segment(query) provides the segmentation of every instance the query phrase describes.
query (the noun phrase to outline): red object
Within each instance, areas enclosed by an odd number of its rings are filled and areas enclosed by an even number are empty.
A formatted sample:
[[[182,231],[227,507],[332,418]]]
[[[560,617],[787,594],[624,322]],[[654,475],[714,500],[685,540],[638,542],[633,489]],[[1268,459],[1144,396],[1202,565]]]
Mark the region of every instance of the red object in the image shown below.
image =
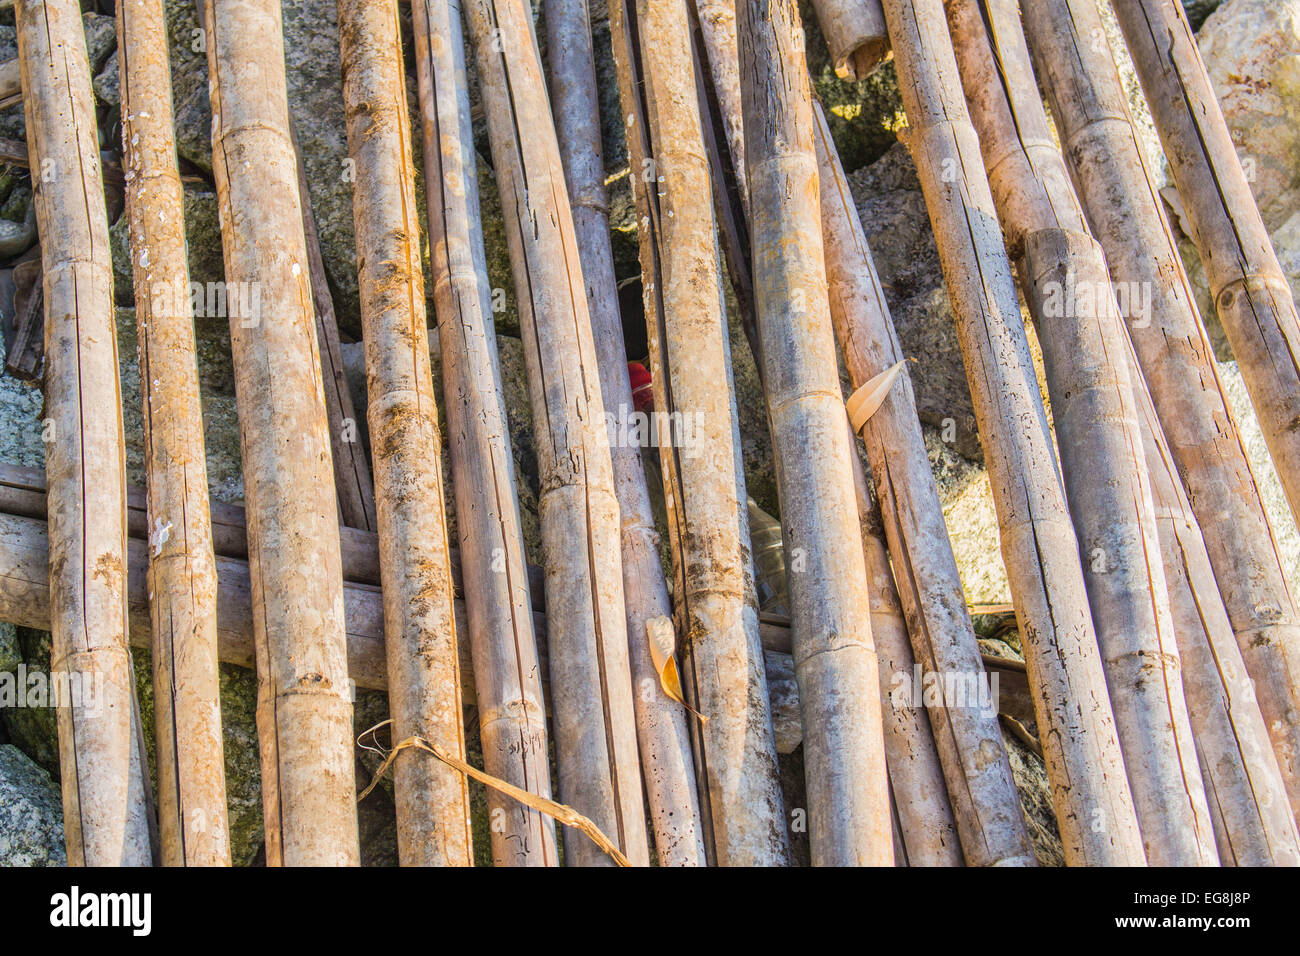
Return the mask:
[[[627,366],[634,406],[637,411],[648,413],[652,411],[654,405],[651,376],[649,371],[639,362],[628,362]]]

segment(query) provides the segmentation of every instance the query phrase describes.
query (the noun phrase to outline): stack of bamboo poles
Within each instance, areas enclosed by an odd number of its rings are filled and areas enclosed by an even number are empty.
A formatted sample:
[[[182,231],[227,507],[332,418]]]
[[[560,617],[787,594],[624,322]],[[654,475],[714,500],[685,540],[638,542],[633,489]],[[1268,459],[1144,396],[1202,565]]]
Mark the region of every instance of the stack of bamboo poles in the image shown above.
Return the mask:
[[[588,2],[547,2],[548,76],[526,0],[413,0],[412,13],[432,286],[453,487],[445,489],[397,0],[337,2],[367,384],[368,457],[340,436],[348,411],[333,317],[289,120],[278,2],[207,0],[204,10],[226,279],[258,286],[261,311],[229,316],[247,500],[243,511],[209,504],[193,316],[164,292],[188,283],[162,0],[118,3],[125,180],[144,408],[147,490],[127,488],[103,187],[79,7],[66,0],[18,0],[19,63],[45,278],[46,404],[52,427],[45,477],[0,469],[0,618],[52,630],[55,674],[102,682],[104,714],[58,708],[68,859],[77,864],[229,865],[217,660],[256,666],[267,863],[352,865],[359,861],[351,686],[388,690],[399,859],[405,866],[473,863],[468,777],[486,782],[495,865],[641,864],[785,865],[805,822],[813,864],[1035,865],[998,717],[942,678],[986,679],[896,332],[835,144],[812,92],[795,0],[614,0],[609,14],[634,197],[654,418],[639,436],[610,231]],[[953,309],[993,492],[1038,733],[1069,864],[1300,865],[1296,607],[1148,166],[1092,0],[818,0],[813,3],[839,74],[860,79],[894,56],[908,120],[903,137],[916,162]],[[1295,508],[1293,420],[1300,402],[1297,316],[1177,0],[1115,0],[1232,346]],[[541,568],[525,553],[486,268],[465,51],[473,46],[519,307],[540,478]],[[729,328],[728,283],[757,366],[776,465],[789,620],[760,619]],[[156,701],[158,799],[149,791],[129,646],[151,647]],[[798,723],[807,805],[786,807],[774,727]],[[1017,299],[1018,280],[1041,344],[1054,424],[1049,425]],[[1153,289],[1153,321],[1121,308],[1119,282]],[[475,701],[484,766],[467,764],[463,704]],[[916,669],[942,688],[919,702],[896,692]],[[653,489],[662,488],[669,569],[661,561]],[[447,503],[455,503],[458,548],[448,540]]]

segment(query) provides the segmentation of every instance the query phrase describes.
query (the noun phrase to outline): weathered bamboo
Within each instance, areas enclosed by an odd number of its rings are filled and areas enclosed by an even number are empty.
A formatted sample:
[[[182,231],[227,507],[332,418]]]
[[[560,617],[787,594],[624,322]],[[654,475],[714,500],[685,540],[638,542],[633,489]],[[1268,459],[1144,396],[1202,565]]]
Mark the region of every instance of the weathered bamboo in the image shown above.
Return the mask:
[[[293,149],[289,134],[280,5],[272,0],[212,0],[204,5],[213,120],[213,158],[228,282],[258,284],[261,314],[231,314],[230,323],[248,518],[258,676],[258,714],[267,856],[269,865],[357,864],[359,858],[352,734],[337,509]]]
[[[748,205],[748,189],[744,158],[744,138],[739,69],[739,53],[736,32],[735,0],[686,0],[689,9],[694,9],[693,22],[697,22],[705,50],[725,133],[726,145],[731,157],[737,190],[746,209]]]
[[[417,0],[412,5],[418,86],[421,105],[433,290],[442,356],[442,385],[449,432],[458,535],[462,554],[469,639],[472,647],[482,750],[486,772],[548,798],[551,786],[543,696],[537,667],[538,649],[529,607],[532,599],[515,488],[514,468],[500,379],[483,240],[459,0]],[[551,819],[489,789],[489,816],[500,823],[491,831],[493,864],[555,866],[558,862],[555,829]]]
[[[541,490],[539,503],[545,559],[555,734],[560,798],[595,822],[636,865],[648,860],[621,575],[606,572],[620,566],[619,512],[607,439],[599,412],[604,407],[571,210],[531,19],[524,0],[470,0],[467,8],[515,280],[532,399]],[[580,865],[608,865],[611,860],[580,833],[565,831],[566,861]]]
[[[883,11],[879,0],[811,0],[823,35],[826,40],[837,75],[846,80],[863,80],[888,59],[890,52]]]
[[[871,495],[862,463],[855,453],[853,462],[855,491],[868,578],[872,636],[878,659],[885,749],[896,830],[895,865],[924,866],[963,866],[965,859],[931,723],[923,704],[912,695],[915,662],[907,624],[884,540],[885,531],[879,507]]]
[[[190,298],[183,200],[175,147],[165,14],[161,0],[141,0],[116,6],[127,210],[136,301],[136,322],[148,483],[149,575],[157,764],[160,852],[163,865],[229,866],[230,856],[217,661],[217,584],[209,509],[202,413]]]
[[[389,673],[389,703],[395,741],[418,735],[463,760],[465,751],[451,575],[442,486],[441,443],[431,375],[419,241],[419,221],[401,45],[401,30],[396,0],[338,0],[338,20],[349,153],[355,165],[353,204],[369,404],[367,417],[373,453]],[[467,779],[452,767],[411,750],[397,755],[395,763],[395,797],[399,861],[408,866],[468,866],[473,864]]]
[[[622,515],[622,570],[639,748],[659,865],[703,866],[706,860],[699,800],[694,788],[695,770],[684,708],[664,693],[650,648],[649,623],[655,619],[671,620],[672,606],[659,555],[659,545],[635,427],[629,423],[635,410],[631,393],[610,238],[593,48],[587,0],[551,0],[546,9],[552,104],[572,208],[600,374],[616,492]],[[675,13],[678,26],[684,21],[684,8],[677,4],[651,4]],[[610,23],[624,15],[615,2]],[[712,238],[711,219],[706,234]]]
[[[1258,865],[1295,859],[1294,819],[1280,812],[1276,795],[1283,782],[1249,683],[1229,619],[1243,619],[1282,635],[1296,626],[1279,559],[1236,426],[1219,384],[1211,347],[1138,139],[1108,43],[1082,41],[1104,35],[1096,0],[1049,0],[1021,7],[1037,70],[1050,96],[1067,163],[1093,229],[1106,252],[1115,286],[1127,290],[1120,303],[1155,406],[1151,410],[1143,392],[1136,392],[1155,495],[1176,634],[1184,667],[1184,685],[1207,792],[1216,820],[1220,856],[1225,864]],[[1183,480],[1170,472],[1175,462]]]
[[[882,517],[917,658],[927,672],[960,675],[969,680],[985,677],[917,415],[910,379],[904,370],[882,406],[868,420],[863,431]],[[855,205],[819,104],[815,104],[815,139],[819,163],[822,225],[832,321],[852,386],[857,389],[904,359]],[[973,865],[1035,864],[996,713],[988,713],[971,701],[944,701],[929,710],[967,860]]]
[[[1292,294],[1251,191],[1182,5],[1176,0],[1115,0],[1113,5],[1153,117],[1202,262],[1222,326],[1235,355],[1293,514],[1300,517],[1300,363],[1300,321]],[[1291,735],[1282,763],[1299,761],[1300,717],[1294,692],[1300,669],[1292,655],[1281,672],[1274,642],[1255,639],[1259,649],[1246,652],[1247,664],[1262,691],[1261,700],[1277,746],[1280,731]],[[1291,701],[1274,700],[1271,684],[1284,673],[1290,679]]]
[[[1283,717],[1296,712],[1300,619],[1283,576],[1281,562],[1231,410],[1223,395],[1210,343],[1138,138],[1108,44],[1078,39],[1104,36],[1096,0],[1049,0],[1023,6],[1025,24],[1064,144],[1064,152],[1090,222],[1107,255],[1117,288],[1123,288],[1130,334],[1173,457],[1199,525],[1222,599],[1274,734],[1273,739],[1294,811],[1300,811],[1300,723]]]
[[[1103,253],[1089,231],[1063,161],[1052,140],[1014,0],[945,0],[950,30],[972,120],[979,135],[993,196],[1042,347],[1064,478],[1121,746],[1147,855],[1151,865],[1218,865],[1199,768],[1189,759],[1194,750],[1159,547],[1154,508],[1130,374],[1125,333]]]
[[[33,191],[45,279],[45,425],[50,534],[51,675],[70,690],[57,709],[65,836],[68,863],[89,866],[150,865],[151,855],[147,770],[133,726],[134,683],[127,641],[125,561],[125,455],[112,293],[112,275],[93,97],[79,5],[61,0],[21,0],[15,6],[29,153],[42,171]]]
[[[1144,856],[1092,623],[1076,539],[1067,508],[995,208],[962,91],[940,0],[883,0],[909,125],[904,138],[916,161],[957,323],[957,328],[999,520],[1002,548],[1034,690],[1034,706],[1067,863],[1142,865]]]
[[[855,510],[849,437],[845,427],[829,312],[819,216],[818,182],[809,85],[803,53],[803,30],[794,0],[761,0],[740,5],[737,18],[756,310],[789,570],[794,653],[803,720],[810,842],[814,864],[891,864],[893,855],[875,651],[872,643],[862,543],[845,518]]]

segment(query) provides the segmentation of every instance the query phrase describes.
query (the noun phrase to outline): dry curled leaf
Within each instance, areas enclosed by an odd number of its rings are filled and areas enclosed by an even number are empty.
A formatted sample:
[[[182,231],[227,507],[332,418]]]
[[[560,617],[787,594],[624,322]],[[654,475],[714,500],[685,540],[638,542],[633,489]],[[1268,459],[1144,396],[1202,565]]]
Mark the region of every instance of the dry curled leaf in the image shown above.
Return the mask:
[[[664,691],[669,697],[680,703],[703,721],[707,721],[707,717],[694,711],[685,702],[681,687],[680,678],[675,659],[675,629],[672,622],[668,617],[660,615],[646,620],[646,629],[652,660]]]
[[[883,403],[898,376],[905,365],[905,361],[900,361],[866,382],[852,394],[846,403],[847,409],[854,432],[859,433],[864,425]]]

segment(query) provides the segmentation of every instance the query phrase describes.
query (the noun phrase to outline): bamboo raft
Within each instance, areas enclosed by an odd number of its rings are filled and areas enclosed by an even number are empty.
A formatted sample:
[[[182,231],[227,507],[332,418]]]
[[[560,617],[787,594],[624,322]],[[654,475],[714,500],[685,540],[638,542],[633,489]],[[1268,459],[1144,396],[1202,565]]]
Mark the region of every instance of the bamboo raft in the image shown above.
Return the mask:
[[[202,11],[225,280],[259,290],[228,316],[245,494],[242,508],[209,499],[195,314],[163,290],[190,286],[164,0],[117,2],[124,197],[143,405],[146,488],[128,485],[105,186],[81,8],[70,0],[15,0],[19,57],[0,66],[0,105],[23,103],[27,145],[4,143],[3,159],[32,169],[43,303],[11,368],[42,370],[48,438],[44,472],[0,463],[0,620],[52,632],[51,677],[101,688],[103,712],[60,700],[57,718],[67,860],[74,865],[231,865],[218,663],[255,669],[267,864],[358,865],[358,804],[391,765],[398,858],[403,866],[474,865],[470,780],[486,785],[490,857],[495,866],[785,866],[805,852],[812,865],[1033,866],[1040,862],[1016,789],[1008,738],[1043,760],[1064,859],[1070,865],[1300,865],[1300,617],[1095,0],[813,0],[834,72],[862,80],[891,60],[956,328],[993,496],[1023,661],[986,657],[965,597],[917,409],[912,377],[828,120],[813,91],[796,0],[610,0],[609,24],[626,156],[606,157],[589,0],[546,0],[541,38],[526,0],[337,0],[338,32],[356,259],[366,407],[354,408],[342,365],[340,327],[290,115],[278,0],[205,0]],[[1300,502],[1295,421],[1300,405],[1298,315],[1178,0],[1114,0],[1223,322],[1292,508]],[[517,301],[539,482],[540,550],[527,552],[493,312],[471,105],[473,62]],[[764,515],[747,493],[734,348],[751,351],[774,456],[779,520]],[[636,223],[640,308],[620,296],[606,162],[627,163]],[[151,786],[131,648],[151,652],[157,786]],[[391,721],[355,739],[352,687],[386,692]],[[945,677],[987,686],[992,673],[1008,699],[992,711],[963,697]],[[1051,418],[1038,386],[1018,286],[1041,347]],[[359,745],[385,751],[376,781],[357,780]],[[1151,316],[1118,297],[1120,284],[1153,292]],[[790,790],[785,756],[798,747],[803,781]],[[402,38],[408,6],[415,72],[408,78]]]

